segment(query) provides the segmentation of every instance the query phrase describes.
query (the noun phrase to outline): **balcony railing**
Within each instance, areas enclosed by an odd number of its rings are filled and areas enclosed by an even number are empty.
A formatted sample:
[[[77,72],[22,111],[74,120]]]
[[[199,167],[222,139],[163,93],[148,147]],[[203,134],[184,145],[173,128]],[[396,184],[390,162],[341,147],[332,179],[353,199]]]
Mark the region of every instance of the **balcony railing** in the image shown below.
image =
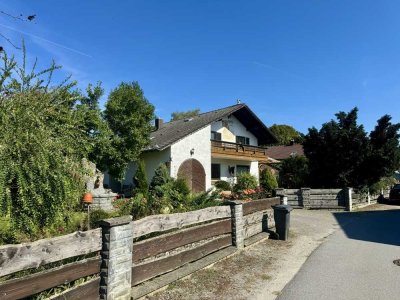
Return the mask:
[[[211,140],[211,152],[213,157],[230,158],[245,158],[263,160],[267,159],[266,150],[268,150],[264,147],[261,147],[249,145],[245,145],[236,143],[221,141],[215,140]]]

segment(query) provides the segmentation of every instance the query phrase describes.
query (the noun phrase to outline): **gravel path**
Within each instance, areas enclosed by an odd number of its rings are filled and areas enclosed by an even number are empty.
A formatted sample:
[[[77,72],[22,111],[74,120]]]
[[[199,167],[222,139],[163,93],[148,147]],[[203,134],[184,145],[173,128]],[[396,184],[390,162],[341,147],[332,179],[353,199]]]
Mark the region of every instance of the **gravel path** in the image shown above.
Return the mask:
[[[221,261],[206,269],[198,271],[187,278],[171,284],[168,288],[146,297],[146,299],[246,299],[275,299],[287,283],[292,279],[315,248],[339,227],[337,222],[332,213],[328,211],[294,210],[291,215],[291,229],[289,241],[265,240],[249,247],[239,253]]]

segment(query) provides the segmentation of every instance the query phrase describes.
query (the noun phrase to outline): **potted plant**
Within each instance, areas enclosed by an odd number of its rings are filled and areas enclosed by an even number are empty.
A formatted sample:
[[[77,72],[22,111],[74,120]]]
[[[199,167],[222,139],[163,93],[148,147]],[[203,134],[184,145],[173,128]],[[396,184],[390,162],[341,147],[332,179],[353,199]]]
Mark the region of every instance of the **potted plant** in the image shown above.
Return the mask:
[[[82,201],[85,204],[92,204],[93,202],[93,197],[91,192],[86,192],[83,194]]]

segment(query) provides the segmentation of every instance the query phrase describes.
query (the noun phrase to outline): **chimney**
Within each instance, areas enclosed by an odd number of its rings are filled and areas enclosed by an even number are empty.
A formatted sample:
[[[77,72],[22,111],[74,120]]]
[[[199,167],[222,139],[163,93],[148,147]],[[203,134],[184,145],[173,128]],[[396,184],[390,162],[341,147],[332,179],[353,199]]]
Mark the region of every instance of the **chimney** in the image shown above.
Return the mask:
[[[157,118],[155,120],[155,124],[156,130],[160,130],[158,129],[162,128],[164,121],[163,123],[163,119]]]

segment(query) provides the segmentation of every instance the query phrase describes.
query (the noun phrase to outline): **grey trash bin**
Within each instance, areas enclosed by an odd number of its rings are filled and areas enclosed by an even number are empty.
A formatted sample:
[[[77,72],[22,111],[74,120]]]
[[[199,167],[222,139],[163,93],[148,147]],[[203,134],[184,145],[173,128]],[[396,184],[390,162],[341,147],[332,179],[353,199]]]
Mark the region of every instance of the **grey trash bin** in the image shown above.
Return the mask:
[[[275,220],[276,232],[280,240],[287,240],[288,238],[290,223],[290,211],[294,210],[293,209],[290,205],[274,205],[276,206],[272,206],[274,210],[274,218]]]

